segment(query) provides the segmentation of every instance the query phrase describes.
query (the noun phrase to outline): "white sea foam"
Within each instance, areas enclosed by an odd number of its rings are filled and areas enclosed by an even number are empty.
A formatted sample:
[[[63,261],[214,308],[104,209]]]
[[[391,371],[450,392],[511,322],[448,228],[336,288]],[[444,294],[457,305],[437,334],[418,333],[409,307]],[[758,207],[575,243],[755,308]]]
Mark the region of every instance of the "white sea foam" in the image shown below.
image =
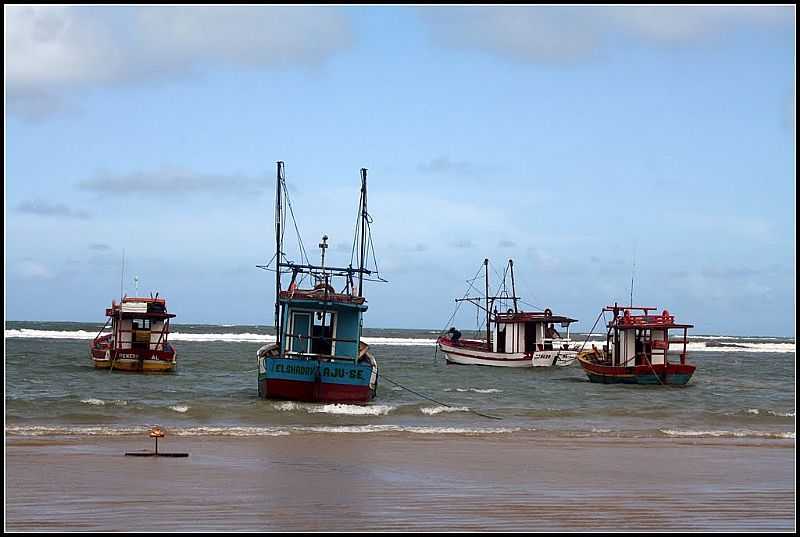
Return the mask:
[[[483,389],[477,388],[459,388],[452,389],[454,388],[445,388],[444,391],[447,392],[457,391],[462,393],[467,392],[479,393],[483,394],[494,393],[502,393],[503,390],[492,388]]]
[[[680,437],[724,437],[747,438],[766,438],[795,439],[795,432],[772,432],[766,431],[736,430],[732,431],[726,430],[696,431],[661,429],[659,431],[667,436]]]
[[[19,426],[7,425],[5,430],[7,434],[23,436],[101,436],[115,436],[137,434],[143,434],[149,430],[146,426],[119,427],[99,426]]]
[[[181,413],[185,413],[191,408],[187,405],[175,405],[168,407],[172,410]]]
[[[396,407],[389,405],[358,405],[336,404],[318,404],[289,402],[275,403],[272,407],[282,411],[303,411],[309,413],[320,413],[340,415],[383,416],[394,410]]]
[[[85,399],[81,400],[81,403],[97,406],[103,406],[107,404],[121,406],[127,405],[127,401],[123,400],[103,401],[105,400],[94,398]]]
[[[460,412],[468,412],[471,410],[466,407],[457,407],[439,406],[434,407],[424,407],[420,409],[423,414],[430,415],[436,415],[441,413]]]
[[[489,434],[506,434],[520,431],[520,428],[484,428],[405,426],[397,425],[349,425],[347,426],[287,426],[283,427],[271,426],[205,426],[166,428],[168,434],[176,436],[227,436],[238,437],[261,436],[285,436],[297,433],[345,433],[350,434],[383,433],[444,434],[476,435]],[[120,427],[116,426],[6,426],[6,433],[15,436],[116,436],[145,434],[149,430],[149,426]],[[526,429],[532,431],[536,429]]]
[[[738,352],[793,353],[797,351],[794,342],[768,342],[752,341],[756,339],[774,340],[776,338],[738,338],[734,336],[693,336],[692,339],[718,340],[731,340],[731,346],[708,346],[706,341],[690,341],[687,345],[687,352],[722,352],[729,353]],[[176,331],[168,335],[172,341],[216,342],[243,342],[266,343],[275,342],[275,336],[250,332],[238,333],[187,333]],[[5,338],[72,339],[92,340],[97,336],[97,332],[82,330],[42,330],[24,328],[20,329],[5,329]],[[424,346],[431,347],[436,345],[436,339],[424,338],[376,337],[367,336],[362,338],[365,343],[378,346],[386,345],[403,346]],[[590,339],[586,345],[605,343],[605,340]],[[675,344],[670,348],[676,352],[681,348]]]
[[[492,434],[506,434],[516,432],[521,430],[521,428],[478,428],[453,427],[435,427],[390,425],[385,425],[338,426],[327,426],[293,427],[293,430],[298,431],[325,433],[349,433],[354,434],[396,432],[408,432],[418,434],[454,434],[469,435]]]
[[[782,412],[770,410],[766,410],[765,412],[770,415],[778,417],[795,417],[795,412],[793,411]],[[761,414],[761,410],[756,408],[746,409],[747,414],[757,415]]]

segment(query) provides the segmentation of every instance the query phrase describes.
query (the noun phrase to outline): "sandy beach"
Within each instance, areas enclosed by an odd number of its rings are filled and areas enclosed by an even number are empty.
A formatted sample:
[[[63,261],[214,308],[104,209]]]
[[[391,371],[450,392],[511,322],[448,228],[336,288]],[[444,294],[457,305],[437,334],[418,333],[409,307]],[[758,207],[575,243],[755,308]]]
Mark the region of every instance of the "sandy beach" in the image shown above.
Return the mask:
[[[7,438],[6,530],[307,530],[636,530],[790,530],[795,528],[794,440],[546,438],[528,434],[501,435],[309,434],[266,437],[168,437],[161,445],[162,451],[189,451],[189,459],[124,457],[123,452],[151,448],[149,440],[140,436],[65,438]]]

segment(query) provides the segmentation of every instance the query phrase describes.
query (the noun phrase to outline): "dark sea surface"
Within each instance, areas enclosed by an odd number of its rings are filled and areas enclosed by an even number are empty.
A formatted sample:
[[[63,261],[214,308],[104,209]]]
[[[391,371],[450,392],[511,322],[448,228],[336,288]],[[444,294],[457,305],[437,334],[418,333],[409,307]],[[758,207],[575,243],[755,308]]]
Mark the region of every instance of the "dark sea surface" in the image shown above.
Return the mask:
[[[365,329],[364,335],[378,361],[381,373],[376,400],[367,405],[328,405],[259,400],[255,351],[270,338],[271,329],[260,326],[174,325],[171,339],[178,352],[178,371],[163,375],[143,375],[94,369],[88,355],[88,344],[103,325],[94,323],[8,322],[5,327],[6,434],[14,437],[137,434],[157,423],[179,436],[281,436],[308,432],[337,434],[383,432],[476,434],[525,432],[529,434],[562,437],[680,437],[757,438],[766,441],[795,438],[795,339],[723,336],[691,336],[688,360],[698,366],[694,377],[686,388],[590,384],[578,364],[561,368],[503,368],[449,365],[435,351],[436,330],[401,330]],[[401,388],[391,380],[438,401],[433,403]],[[475,414],[473,410],[503,419],[495,419]]]

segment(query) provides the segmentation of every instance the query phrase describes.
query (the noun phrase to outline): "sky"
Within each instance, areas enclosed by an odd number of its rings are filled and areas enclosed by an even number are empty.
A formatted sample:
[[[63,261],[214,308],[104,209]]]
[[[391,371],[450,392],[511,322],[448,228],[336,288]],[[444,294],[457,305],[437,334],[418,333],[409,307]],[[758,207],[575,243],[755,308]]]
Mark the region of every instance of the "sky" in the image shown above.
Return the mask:
[[[389,284],[368,283],[365,327],[442,329],[485,257],[491,260],[494,289],[508,259],[514,258],[517,292],[528,303],[581,319],[575,330],[589,330],[604,304],[629,302],[632,275],[635,303],[668,310],[700,334],[788,336],[795,334],[795,7],[378,7],[5,7],[5,319],[103,321],[104,308],[119,296],[123,250],[127,293],[158,291],[181,323],[272,324],[274,289],[273,275],[255,268],[272,256],[275,162],[282,159],[302,238],[314,260],[321,235],[331,237],[326,263],[348,264],[359,193],[359,168],[369,169],[369,204],[378,269]],[[475,310],[463,307],[452,322],[463,329],[476,328]]]

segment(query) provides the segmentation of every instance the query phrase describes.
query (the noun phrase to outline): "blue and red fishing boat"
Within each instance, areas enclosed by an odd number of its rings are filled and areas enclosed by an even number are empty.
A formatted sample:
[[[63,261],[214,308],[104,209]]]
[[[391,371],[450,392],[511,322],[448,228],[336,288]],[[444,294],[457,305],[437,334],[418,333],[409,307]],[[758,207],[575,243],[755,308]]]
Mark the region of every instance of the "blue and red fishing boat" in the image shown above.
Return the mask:
[[[275,332],[277,342],[262,347],[257,351],[258,373],[258,393],[261,398],[330,403],[364,403],[374,398],[377,390],[378,365],[367,344],[361,341],[362,317],[367,308],[367,302],[363,294],[363,281],[383,281],[377,273],[364,267],[372,245],[370,230],[371,219],[367,211],[367,169],[361,169],[361,194],[356,232],[349,266],[343,268],[325,265],[328,236],[323,236],[321,244],[321,261],[319,265],[309,263],[298,234],[298,244],[302,263],[295,263],[287,260],[283,247],[286,212],[294,220],[285,180],[283,162],[278,162],[275,214],[276,249],[274,267],[269,264],[259,267],[276,272]],[[289,284],[284,290],[282,278],[291,275]],[[357,268],[352,267],[356,251],[359,255]]]
[[[684,385],[689,382],[695,370],[695,365],[687,363],[687,331],[694,325],[677,323],[674,316],[664,309],[661,314],[653,314],[658,308],[634,306],[621,307],[616,304],[604,308],[602,313],[611,312],[614,316],[607,325],[606,343],[601,350],[593,344],[591,349],[578,352],[578,361],[592,382],[664,385]],[[682,337],[670,337],[670,330],[682,331]],[[642,314],[632,314],[638,311]]]

